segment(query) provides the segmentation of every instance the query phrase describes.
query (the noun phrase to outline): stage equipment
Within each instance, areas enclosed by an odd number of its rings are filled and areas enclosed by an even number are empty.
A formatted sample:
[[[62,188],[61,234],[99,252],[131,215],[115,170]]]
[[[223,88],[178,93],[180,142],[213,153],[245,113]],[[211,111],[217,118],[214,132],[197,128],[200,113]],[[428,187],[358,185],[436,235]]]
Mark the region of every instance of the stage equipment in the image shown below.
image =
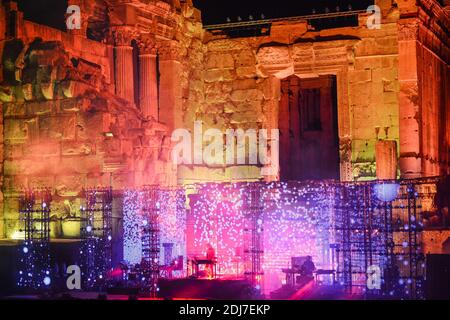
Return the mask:
[[[161,279],[159,284],[161,289],[159,293],[159,297],[165,299],[202,299],[225,300],[249,300],[253,298],[253,292],[254,290],[246,280],[226,280],[218,279],[212,280],[187,278],[189,279],[179,279],[173,280]]]
[[[212,266],[212,279],[216,279],[217,277],[217,260],[201,259],[195,258],[190,260],[191,264],[191,269],[193,273],[192,276],[195,278],[202,278],[201,274],[200,273],[200,266],[204,265],[205,266]]]
[[[24,288],[37,290],[38,289],[44,289],[50,287],[52,280],[52,276],[50,268],[50,217],[52,197],[50,189],[43,189],[39,190],[26,190],[20,194],[19,203],[19,220],[21,227],[20,232],[24,234],[24,241],[20,247],[19,258],[19,280],[18,285]]]
[[[244,223],[244,246],[245,268],[245,274],[255,290],[261,291],[263,273],[262,262],[264,252],[263,247],[263,234],[264,228],[263,213],[262,186],[258,183],[246,185],[243,191],[242,197],[243,201]]]
[[[160,228],[159,224],[160,196],[160,190],[154,186],[144,187],[142,192],[143,198],[143,213],[142,236],[142,263],[141,263],[144,286],[146,293],[149,293],[151,297],[156,297],[159,290],[158,285],[158,281],[160,277]]]
[[[85,205],[81,209],[81,228],[80,232],[82,240],[80,254],[83,285],[85,290],[93,289],[98,290],[104,289],[107,285],[107,278],[112,269],[112,248],[111,244],[112,238],[112,202],[113,198],[112,189],[108,188],[99,188],[97,189],[88,189],[84,190],[85,200]]]
[[[335,186],[335,229],[336,243],[340,244],[337,251],[338,261],[338,281],[348,292],[353,293],[363,294],[369,297],[384,296],[388,298],[419,299],[424,298],[424,272],[425,262],[421,247],[421,237],[424,226],[421,213],[423,204],[431,205],[431,191],[436,185],[436,179],[403,180],[401,183],[383,182],[340,183]],[[368,277],[368,270],[374,266],[381,269],[381,287],[369,289],[367,285]]]

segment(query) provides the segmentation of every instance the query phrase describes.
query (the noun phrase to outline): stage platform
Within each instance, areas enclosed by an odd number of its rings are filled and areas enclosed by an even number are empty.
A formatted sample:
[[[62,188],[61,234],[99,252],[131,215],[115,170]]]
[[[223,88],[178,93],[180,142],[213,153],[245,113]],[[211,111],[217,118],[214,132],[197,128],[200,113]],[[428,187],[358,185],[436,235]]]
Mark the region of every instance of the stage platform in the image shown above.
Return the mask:
[[[159,297],[166,299],[197,299],[220,300],[242,300],[251,299],[253,296],[253,291],[251,285],[245,280],[226,280],[218,279],[214,280],[192,279],[187,279],[167,280],[161,279],[159,283],[160,292],[159,293]]]

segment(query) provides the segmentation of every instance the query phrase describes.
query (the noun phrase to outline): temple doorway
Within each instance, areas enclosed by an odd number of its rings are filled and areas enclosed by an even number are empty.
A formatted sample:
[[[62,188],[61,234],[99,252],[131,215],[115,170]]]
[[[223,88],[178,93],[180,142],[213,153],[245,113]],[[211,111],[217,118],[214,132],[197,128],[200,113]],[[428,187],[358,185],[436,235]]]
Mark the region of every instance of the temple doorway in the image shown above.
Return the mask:
[[[339,179],[339,142],[338,133],[336,77],[331,75],[322,76],[314,78],[300,78],[294,75],[282,80],[281,86],[281,98],[279,116],[280,142],[280,173],[282,181],[306,180]]]

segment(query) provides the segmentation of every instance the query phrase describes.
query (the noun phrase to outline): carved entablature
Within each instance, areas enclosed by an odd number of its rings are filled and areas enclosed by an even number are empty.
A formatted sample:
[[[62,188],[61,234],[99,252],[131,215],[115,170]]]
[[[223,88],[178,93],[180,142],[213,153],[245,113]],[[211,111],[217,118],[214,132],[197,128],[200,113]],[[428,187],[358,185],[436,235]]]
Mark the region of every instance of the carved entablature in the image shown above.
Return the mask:
[[[294,70],[294,66],[291,52],[292,50],[290,46],[282,45],[277,45],[273,46],[265,46],[260,48],[257,52],[257,58],[258,64],[262,72],[273,75],[281,79],[293,74]]]
[[[450,49],[448,45],[449,41],[450,18],[441,7],[431,0],[420,0],[417,17],[402,19],[398,21],[399,41],[406,41],[415,40],[421,43],[425,47],[434,52],[438,56],[446,62],[450,56]]]
[[[419,41],[425,46],[431,50],[445,61],[448,61],[450,54],[450,49],[449,45],[450,41],[450,16],[441,6],[436,4],[434,0],[421,0],[419,14],[418,16],[420,23],[418,34]]]
[[[336,40],[338,41],[318,42],[311,42],[297,43],[293,45],[288,45],[266,46],[260,48],[257,53],[259,69],[264,73],[275,76],[281,79],[294,74],[301,76],[314,75],[325,73],[334,73],[340,70],[351,68],[354,62],[353,46],[359,40]]]

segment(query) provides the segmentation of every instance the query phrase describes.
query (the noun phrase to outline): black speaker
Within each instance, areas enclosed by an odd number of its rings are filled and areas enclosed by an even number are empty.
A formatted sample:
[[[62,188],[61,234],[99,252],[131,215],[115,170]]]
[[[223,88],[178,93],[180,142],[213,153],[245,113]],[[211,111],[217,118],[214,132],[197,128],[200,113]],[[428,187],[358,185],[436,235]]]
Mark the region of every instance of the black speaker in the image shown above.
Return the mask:
[[[426,299],[431,300],[450,300],[450,255],[427,255],[426,262]]]

